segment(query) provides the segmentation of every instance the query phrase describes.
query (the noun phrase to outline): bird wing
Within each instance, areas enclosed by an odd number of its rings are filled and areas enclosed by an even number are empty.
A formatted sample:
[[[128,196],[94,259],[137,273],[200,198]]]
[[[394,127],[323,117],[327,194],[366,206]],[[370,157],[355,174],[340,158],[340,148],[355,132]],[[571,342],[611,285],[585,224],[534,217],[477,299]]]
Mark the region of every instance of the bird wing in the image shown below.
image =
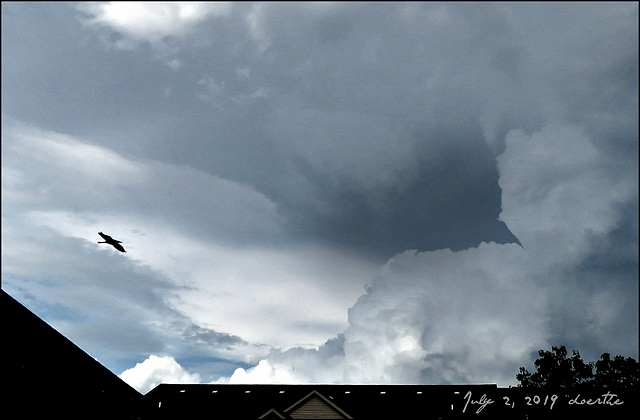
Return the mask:
[[[101,237],[109,244],[113,246],[119,251],[122,252],[126,252],[126,251],[122,245],[119,244],[123,242],[114,239],[110,236],[102,233],[103,232],[98,232]]]
[[[123,247],[123,246],[116,242],[110,244],[119,251],[122,252],[126,252],[126,251]]]
[[[113,238],[108,235],[101,233],[103,232],[98,232],[99,234],[104,240],[109,241],[113,241]]]

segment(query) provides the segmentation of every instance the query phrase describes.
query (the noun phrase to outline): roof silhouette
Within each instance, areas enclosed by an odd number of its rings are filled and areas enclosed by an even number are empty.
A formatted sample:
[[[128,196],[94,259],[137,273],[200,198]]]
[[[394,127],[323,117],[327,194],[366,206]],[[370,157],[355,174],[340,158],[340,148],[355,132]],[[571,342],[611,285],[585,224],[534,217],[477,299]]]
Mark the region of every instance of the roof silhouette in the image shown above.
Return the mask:
[[[593,416],[600,418],[637,418],[639,402],[635,390],[595,389],[591,390],[500,388],[494,384],[436,385],[284,384],[263,385],[221,384],[160,384],[143,396],[77,346],[6,293],[0,290],[3,344],[0,348],[0,369],[3,388],[3,410],[20,418],[50,418],[58,415],[64,419],[131,420],[226,418],[237,420],[274,419],[367,419],[376,418],[399,419],[458,419],[462,418],[525,419],[555,420]],[[604,391],[616,395],[625,403],[618,405],[604,404]]]
[[[2,345],[0,349],[1,376],[3,388],[3,411],[14,414],[20,418],[49,418],[56,414],[61,414],[64,419],[131,419],[138,410],[143,396],[92,357],[2,290],[0,294],[0,305],[2,317]]]

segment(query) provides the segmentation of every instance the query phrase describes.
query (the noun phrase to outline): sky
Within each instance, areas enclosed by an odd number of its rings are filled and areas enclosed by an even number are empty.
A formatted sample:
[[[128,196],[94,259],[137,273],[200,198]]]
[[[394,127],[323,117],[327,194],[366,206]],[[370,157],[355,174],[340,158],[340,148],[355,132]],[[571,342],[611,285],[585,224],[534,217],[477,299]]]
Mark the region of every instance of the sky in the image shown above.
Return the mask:
[[[116,374],[143,393],[160,383],[309,383],[410,384],[491,383],[514,385],[520,365],[532,370],[538,350],[561,345],[578,350],[586,361],[596,361],[604,351],[638,359],[638,3],[625,3],[144,3],[128,2],[98,3],[2,2],[2,288]],[[126,254],[99,242],[99,230],[123,242]]]

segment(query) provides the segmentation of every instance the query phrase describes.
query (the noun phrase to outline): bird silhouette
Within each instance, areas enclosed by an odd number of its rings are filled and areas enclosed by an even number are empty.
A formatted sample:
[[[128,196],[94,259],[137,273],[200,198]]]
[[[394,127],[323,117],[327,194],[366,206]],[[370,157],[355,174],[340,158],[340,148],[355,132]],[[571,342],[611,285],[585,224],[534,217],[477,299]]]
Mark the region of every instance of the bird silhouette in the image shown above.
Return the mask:
[[[122,245],[119,245],[123,242],[113,239],[112,237],[101,232],[98,232],[99,234],[105,241],[100,241],[97,243],[106,243],[111,245],[119,251],[122,252],[126,252]]]

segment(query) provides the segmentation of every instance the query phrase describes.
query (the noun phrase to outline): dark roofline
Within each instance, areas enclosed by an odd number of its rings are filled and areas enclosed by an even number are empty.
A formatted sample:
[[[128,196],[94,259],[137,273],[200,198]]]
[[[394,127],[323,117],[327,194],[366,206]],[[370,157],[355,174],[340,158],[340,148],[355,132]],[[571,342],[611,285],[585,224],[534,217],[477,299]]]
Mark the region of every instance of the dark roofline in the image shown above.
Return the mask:
[[[339,407],[316,390],[314,388],[312,391],[293,404],[289,407],[284,410],[285,413],[288,413],[296,408],[312,397],[315,396],[319,398],[327,404],[333,409],[348,419],[352,419],[352,417]]]
[[[40,383],[44,380],[58,383],[65,382],[75,386],[96,387],[113,390],[117,389],[118,393],[127,394],[129,398],[141,398],[142,394],[125,382],[82,349],[3,290],[0,289],[0,304],[3,321],[2,336],[4,340],[1,350],[1,363],[9,369],[18,370]],[[6,322],[9,318],[13,322]]]
[[[286,417],[285,417],[275,409],[274,408],[270,408],[269,410],[262,415],[258,417],[258,419],[262,419],[267,417],[270,413],[273,413],[281,419],[286,419]]]

